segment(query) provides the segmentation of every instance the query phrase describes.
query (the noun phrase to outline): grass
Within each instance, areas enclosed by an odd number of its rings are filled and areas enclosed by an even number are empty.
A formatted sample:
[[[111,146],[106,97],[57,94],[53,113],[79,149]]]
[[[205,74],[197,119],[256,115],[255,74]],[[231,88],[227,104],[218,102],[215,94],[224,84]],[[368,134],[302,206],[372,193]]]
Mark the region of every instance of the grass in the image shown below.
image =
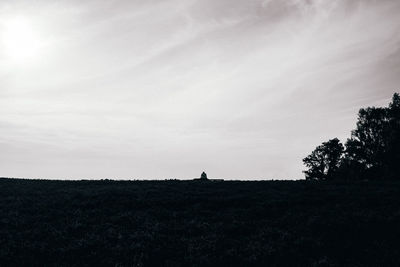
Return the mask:
[[[7,266],[400,266],[400,182],[338,182],[334,183],[297,181],[235,181],[213,182],[191,181],[59,181],[12,179],[1,178],[0,183],[0,266]]]

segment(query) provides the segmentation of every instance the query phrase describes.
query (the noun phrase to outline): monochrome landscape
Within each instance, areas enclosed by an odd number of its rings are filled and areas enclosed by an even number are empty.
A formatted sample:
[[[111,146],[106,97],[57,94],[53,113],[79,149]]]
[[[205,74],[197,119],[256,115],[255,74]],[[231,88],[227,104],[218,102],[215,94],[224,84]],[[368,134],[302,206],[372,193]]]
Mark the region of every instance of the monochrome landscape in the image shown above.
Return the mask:
[[[0,4],[0,178],[0,244],[0,266],[400,266],[400,46],[400,2],[396,0],[148,0],[89,0],[85,1],[69,0],[2,0]]]

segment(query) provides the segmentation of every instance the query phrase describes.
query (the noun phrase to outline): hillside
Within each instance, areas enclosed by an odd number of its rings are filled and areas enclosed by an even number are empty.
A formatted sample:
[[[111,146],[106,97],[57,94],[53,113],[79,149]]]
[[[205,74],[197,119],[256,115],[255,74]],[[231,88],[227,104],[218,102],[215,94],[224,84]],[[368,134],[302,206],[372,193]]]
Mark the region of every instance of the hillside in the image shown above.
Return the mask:
[[[0,179],[0,266],[7,266],[268,266],[400,266],[400,182],[359,182],[347,183],[292,181],[265,181],[259,182],[229,181],[219,182],[179,181],[58,181],[10,179]]]

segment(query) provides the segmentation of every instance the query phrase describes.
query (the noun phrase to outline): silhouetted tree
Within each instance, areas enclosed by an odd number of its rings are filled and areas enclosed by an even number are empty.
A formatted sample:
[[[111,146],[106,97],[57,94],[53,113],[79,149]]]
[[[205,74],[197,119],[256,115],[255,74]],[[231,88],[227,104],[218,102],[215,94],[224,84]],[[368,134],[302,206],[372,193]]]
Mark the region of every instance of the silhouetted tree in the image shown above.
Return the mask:
[[[351,137],[346,141],[344,154],[342,157],[343,147],[337,138],[333,139],[319,146],[307,157],[302,161],[309,169],[305,171],[306,179],[330,179],[334,177],[344,179],[362,179],[379,178],[383,179],[392,178],[400,178],[400,98],[399,94],[395,93],[389,106],[384,108],[370,107],[360,109],[356,126],[356,129],[351,132]]]
[[[346,141],[346,153],[345,158],[350,162],[358,163],[364,167],[362,171],[371,176],[373,176],[384,168],[384,160],[388,147],[388,142],[389,126],[387,113],[388,113],[386,108],[379,108],[371,107],[364,109],[360,109],[358,117],[357,128],[351,132],[351,138]]]
[[[207,180],[208,178],[207,179],[207,174],[203,171],[200,178],[203,180]]]
[[[400,110],[400,98],[398,94],[394,94],[392,101],[387,108],[381,108],[371,107],[360,110],[356,129],[352,131],[351,138],[347,140],[345,158],[350,164],[353,169],[355,165],[361,166],[360,173],[363,178],[374,178],[383,177],[388,178],[393,176],[397,173],[399,169],[398,165],[400,161],[399,155],[400,151],[400,147],[399,142],[400,138],[399,134]],[[349,170],[353,172],[354,170]]]
[[[389,113],[388,111],[390,128],[389,141],[388,153],[387,157],[388,165],[391,171],[392,178],[400,178],[400,97],[398,93],[393,95],[392,101],[389,105]]]
[[[304,171],[307,179],[324,180],[333,178],[335,171],[339,168],[340,162],[344,149],[342,143],[336,138],[335,138],[323,143],[314,150],[310,155],[303,159],[304,164],[308,167],[308,170]]]

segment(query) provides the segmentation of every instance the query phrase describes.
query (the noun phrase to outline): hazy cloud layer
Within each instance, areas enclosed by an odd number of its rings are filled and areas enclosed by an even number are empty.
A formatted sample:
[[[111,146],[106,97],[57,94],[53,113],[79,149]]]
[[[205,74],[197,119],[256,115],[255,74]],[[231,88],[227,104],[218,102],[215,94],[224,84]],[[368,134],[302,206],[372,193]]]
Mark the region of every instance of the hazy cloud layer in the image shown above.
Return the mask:
[[[0,176],[58,178],[187,178],[198,176],[204,169],[211,177],[253,179],[281,179],[302,178],[302,158],[321,142],[334,137],[345,139],[355,124],[358,109],[364,106],[386,104],[393,93],[400,88],[400,1],[290,0],[225,0],[79,1],[1,1],[0,6],[0,39],[8,21],[14,17],[22,17],[28,21],[41,44],[33,56],[17,63],[6,53],[4,36],[0,41]]]

